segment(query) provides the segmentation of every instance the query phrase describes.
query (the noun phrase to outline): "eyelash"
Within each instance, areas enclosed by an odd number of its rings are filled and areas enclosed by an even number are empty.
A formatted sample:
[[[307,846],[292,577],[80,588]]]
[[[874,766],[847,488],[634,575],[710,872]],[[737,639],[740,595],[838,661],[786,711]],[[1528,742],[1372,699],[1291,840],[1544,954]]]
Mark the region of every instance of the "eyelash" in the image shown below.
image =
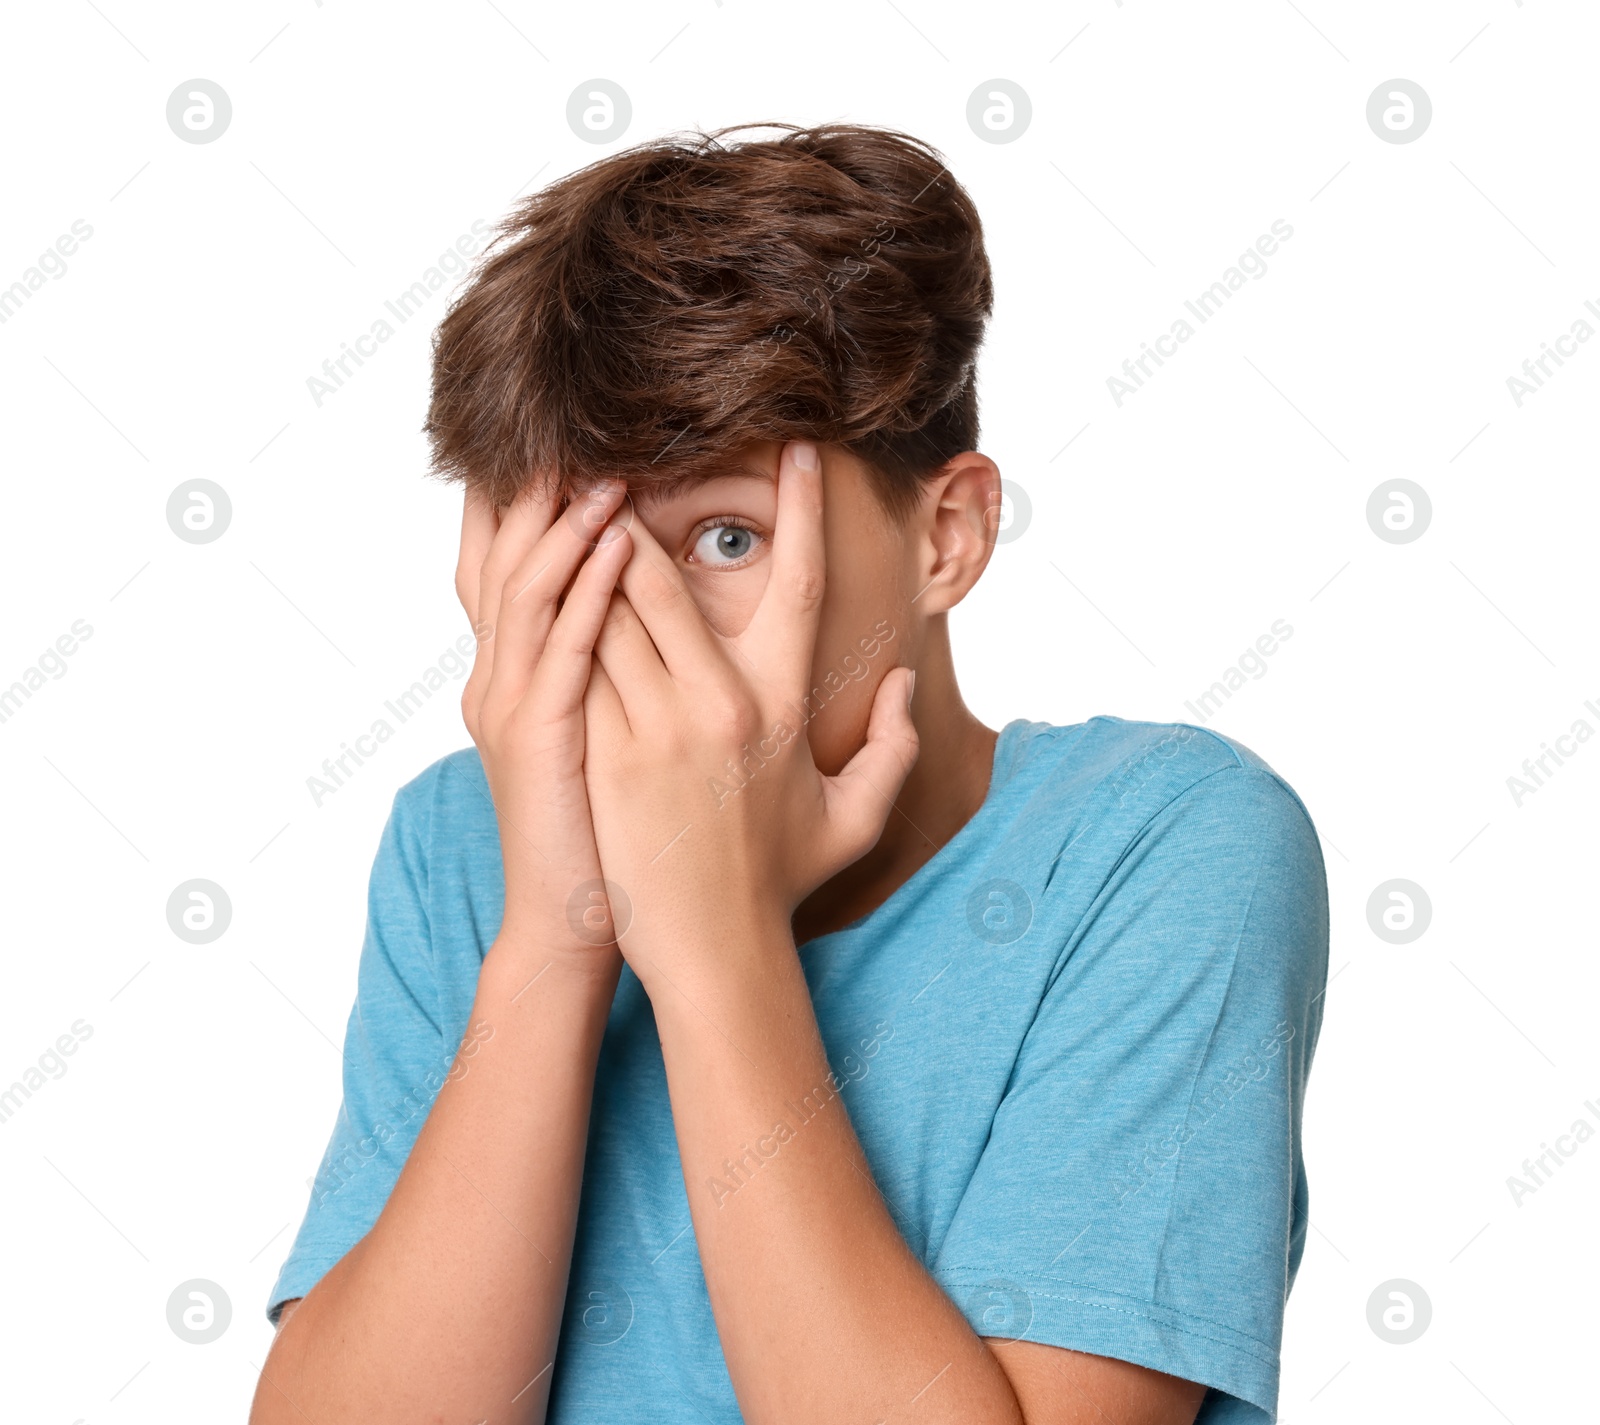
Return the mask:
[[[691,562],[700,563],[704,567],[726,571],[740,569],[746,566],[756,553],[756,549],[737,562],[711,566],[693,558],[693,551],[702,536],[709,531],[724,528],[738,528],[747,530],[764,541],[766,536],[757,524],[742,517],[734,516],[720,516],[700,522],[691,532],[688,541],[689,553],[687,559]]]

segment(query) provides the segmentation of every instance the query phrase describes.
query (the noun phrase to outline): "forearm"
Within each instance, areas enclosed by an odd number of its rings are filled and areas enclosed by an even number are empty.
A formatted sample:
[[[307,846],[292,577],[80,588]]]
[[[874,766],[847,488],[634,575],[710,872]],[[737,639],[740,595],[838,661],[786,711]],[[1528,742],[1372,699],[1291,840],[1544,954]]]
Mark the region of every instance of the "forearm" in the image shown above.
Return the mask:
[[[485,959],[470,1024],[487,1028],[470,1059],[459,1056],[373,1229],[311,1290],[280,1332],[263,1371],[252,1417],[253,1425],[456,1419],[523,1425],[543,1419],[572,1250],[596,1061],[617,978],[618,962],[595,949],[593,963],[552,957],[500,940]]]
[[[1017,1400],[1000,1365],[908,1247],[876,1188],[825,1057],[801,966],[786,930],[769,928],[750,937],[728,936],[716,955],[698,960],[715,968],[694,980],[652,975],[646,981],[655,1008],[695,1233],[725,1355],[743,1414],[753,1425],[916,1418],[919,1425],[948,1421],[969,1425],[1021,1421]]]

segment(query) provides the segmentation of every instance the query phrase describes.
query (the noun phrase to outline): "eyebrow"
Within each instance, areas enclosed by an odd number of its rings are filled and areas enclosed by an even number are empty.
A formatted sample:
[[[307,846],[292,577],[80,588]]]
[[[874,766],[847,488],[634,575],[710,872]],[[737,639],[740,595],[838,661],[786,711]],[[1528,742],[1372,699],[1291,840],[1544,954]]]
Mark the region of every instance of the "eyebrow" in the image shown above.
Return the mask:
[[[721,479],[742,478],[755,479],[770,484],[775,482],[776,474],[743,460],[717,475],[709,476],[689,476],[660,478],[647,482],[642,488],[634,488],[630,482],[628,493],[637,505],[650,507],[690,489],[705,485]]]

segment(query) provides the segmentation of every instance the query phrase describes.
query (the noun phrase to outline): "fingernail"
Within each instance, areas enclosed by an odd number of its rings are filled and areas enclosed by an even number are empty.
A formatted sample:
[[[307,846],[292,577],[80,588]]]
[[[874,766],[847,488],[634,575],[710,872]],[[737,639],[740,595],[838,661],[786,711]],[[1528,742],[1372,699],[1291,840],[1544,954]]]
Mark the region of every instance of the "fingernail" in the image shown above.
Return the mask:
[[[598,541],[598,545],[605,545],[614,542],[622,536],[623,532],[622,528],[616,525],[608,525],[601,535]]]
[[[914,669],[910,671],[910,676],[907,683],[906,704],[908,710],[910,708],[914,691],[917,675]]]
[[[791,458],[796,468],[809,472],[820,470],[820,459],[817,447],[812,441],[797,441],[792,443]]]

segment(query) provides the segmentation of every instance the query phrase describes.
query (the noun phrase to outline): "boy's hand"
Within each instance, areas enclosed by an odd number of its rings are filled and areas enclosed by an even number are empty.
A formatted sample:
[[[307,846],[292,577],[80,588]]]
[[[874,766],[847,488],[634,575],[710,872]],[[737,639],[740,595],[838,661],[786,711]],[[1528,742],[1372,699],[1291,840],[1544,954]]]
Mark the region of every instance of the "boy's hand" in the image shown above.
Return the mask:
[[[584,696],[593,664],[592,649],[631,546],[627,530],[607,522],[623,500],[624,486],[616,481],[558,511],[551,496],[530,491],[500,513],[470,494],[466,500],[456,587],[478,639],[477,657],[462,698],[463,719],[480,753],[497,813],[504,865],[505,905],[500,940],[550,953],[566,953],[602,968],[615,964],[609,916],[598,889],[600,872],[583,775],[585,745]]]
[[[877,690],[865,745],[836,777],[824,777],[812,760],[803,724],[824,579],[821,472],[815,445],[791,442],[781,454],[770,578],[752,622],[737,638],[724,638],[707,626],[674,563],[639,521],[633,529],[633,553],[595,649],[595,667],[584,702],[587,733],[585,776],[604,876],[632,905],[616,905],[623,954],[651,991],[654,969],[675,977],[771,932],[787,938],[791,913],[805,896],[874,845],[919,748],[908,708],[914,674],[902,668],[889,672]]]

